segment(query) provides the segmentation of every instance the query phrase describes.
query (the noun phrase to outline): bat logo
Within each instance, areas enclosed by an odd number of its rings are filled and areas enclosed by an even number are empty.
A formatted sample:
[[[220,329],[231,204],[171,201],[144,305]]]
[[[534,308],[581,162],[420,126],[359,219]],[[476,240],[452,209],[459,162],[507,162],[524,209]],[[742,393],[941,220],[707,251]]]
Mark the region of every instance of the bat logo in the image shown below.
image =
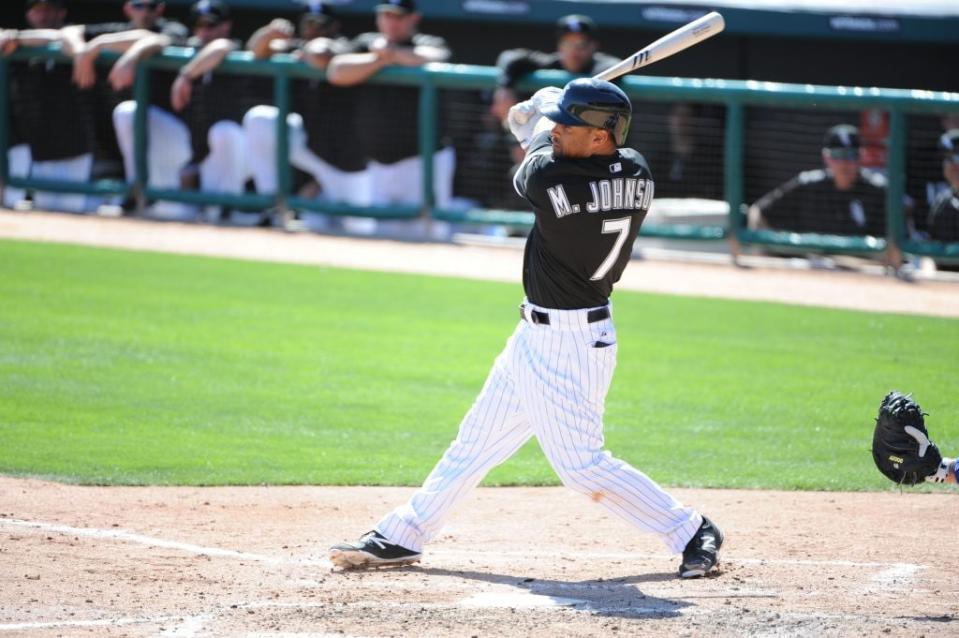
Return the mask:
[[[644,49],[634,54],[632,63],[634,67],[640,66],[649,62],[649,51]]]

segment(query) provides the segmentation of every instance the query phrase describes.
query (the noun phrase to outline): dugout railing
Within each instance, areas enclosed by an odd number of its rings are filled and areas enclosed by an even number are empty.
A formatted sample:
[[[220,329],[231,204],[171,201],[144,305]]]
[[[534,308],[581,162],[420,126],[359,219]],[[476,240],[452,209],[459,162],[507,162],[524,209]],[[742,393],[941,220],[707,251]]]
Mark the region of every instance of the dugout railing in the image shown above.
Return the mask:
[[[621,87],[633,98],[648,101],[689,101],[722,106],[725,110],[722,138],[723,196],[730,210],[725,224],[644,224],[641,235],[671,239],[714,240],[733,237],[738,244],[843,253],[880,253],[892,245],[907,253],[951,260],[959,258],[959,243],[945,243],[909,238],[904,211],[907,115],[959,112],[959,94],[915,90],[806,85],[715,79],[667,78],[635,75],[622,78]],[[859,110],[876,108],[889,114],[886,237],[863,237],[797,233],[749,229],[746,225],[744,185],[744,153],[746,133],[746,109],[752,107]],[[135,196],[139,204],[158,200],[253,209],[301,209],[329,214],[408,219],[424,216],[454,222],[527,226],[533,221],[530,212],[482,209],[441,210],[434,205],[432,152],[422,152],[422,206],[356,207],[293,195],[286,114],[290,111],[290,83],[296,79],[325,77],[323,73],[287,55],[276,55],[267,60],[255,60],[249,52],[230,53],[215,72],[273,77],[273,101],[282,117],[277,117],[277,193],[224,194],[201,191],[159,190],[147,187],[147,108],[137,108],[135,122],[135,177],[131,184],[116,180],[102,180],[91,183],[63,182],[10,176],[7,158],[10,120],[9,61],[45,58],[67,64],[71,62],[55,46],[20,49],[7,58],[0,57],[0,177],[3,186],[82,194]],[[431,64],[421,68],[389,68],[378,73],[371,81],[420,87],[419,115],[420,151],[437,148],[441,89],[490,90],[496,86],[497,70],[492,67],[450,64]],[[148,103],[151,69],[178,69],[190,59],[193,50],[171,46],[139,66],[132,95],[140,106]],[[558,71],[540,71],[530,76],[517,88],[530,91],[567,82],[570,76]],[[117,54],[103,53],[98,65],[112,64]]]

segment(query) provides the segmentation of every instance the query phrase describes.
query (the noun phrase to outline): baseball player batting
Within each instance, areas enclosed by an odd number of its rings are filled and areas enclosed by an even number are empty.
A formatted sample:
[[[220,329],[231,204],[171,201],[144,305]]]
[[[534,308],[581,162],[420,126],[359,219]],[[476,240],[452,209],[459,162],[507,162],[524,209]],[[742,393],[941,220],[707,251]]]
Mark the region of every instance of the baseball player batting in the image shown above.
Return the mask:
[[[631,248],[654,195],[654,183],[645,159],[634,149],[623,148],[632,115],[631,103],[623,91],[607,81],[587,77],[571,81],[563,90],[547,88],[509,110],[509,126],[527,153],[514,178],[514,189],[532,205],[536,220],[525,247],[523,278],[525,299],[520,308],[520,321],[495,362],[483,389],[460,425],[459,433],[422,486],[408,501],[388,514],[356,542],[331,546],[330,559],[335,566],[346,568],[407,564],[420,561],[424,545],[437,535],[455,507],[493,467],[509,458],[533,435],[564,484],[598,502],[640,530],[657,535],[673,553],[683,552],[678,574],[683,578],[703,577],[717,566],[724,535],[708,518],[683,505],[644,474],[603,449],[603,408],[616,362],[617,338],[608,297],[630,259]]]

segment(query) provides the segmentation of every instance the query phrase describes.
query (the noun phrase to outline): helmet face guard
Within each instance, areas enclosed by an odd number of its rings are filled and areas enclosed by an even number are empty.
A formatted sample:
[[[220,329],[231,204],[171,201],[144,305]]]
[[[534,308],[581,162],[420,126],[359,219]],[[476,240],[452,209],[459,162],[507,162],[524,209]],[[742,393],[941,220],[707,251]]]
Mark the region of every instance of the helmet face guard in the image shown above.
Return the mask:
[[[581,78],[569,82],[564,89],[557,103],[544,105],[541,112],[553,122],[570,126],[585,126],[603,129],[611,133],[617,146],[622,146],[625,142],[631,122],[632,109],[630,101],[623,91],[611,83],[591,78]]]

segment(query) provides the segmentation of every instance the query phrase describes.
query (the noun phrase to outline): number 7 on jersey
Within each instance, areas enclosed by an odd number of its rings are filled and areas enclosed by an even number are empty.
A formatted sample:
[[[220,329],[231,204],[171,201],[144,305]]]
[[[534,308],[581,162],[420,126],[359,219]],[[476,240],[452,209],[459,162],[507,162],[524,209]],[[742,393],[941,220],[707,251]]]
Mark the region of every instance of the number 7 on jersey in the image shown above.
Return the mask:
[[[592,282],[603,279],[615,263],[628,236],[631,223],[631,217],[626,217],[615,219],[604,219],[602,227],[602,234],[606,234],[619,233],[610,252],[591,277]]]

